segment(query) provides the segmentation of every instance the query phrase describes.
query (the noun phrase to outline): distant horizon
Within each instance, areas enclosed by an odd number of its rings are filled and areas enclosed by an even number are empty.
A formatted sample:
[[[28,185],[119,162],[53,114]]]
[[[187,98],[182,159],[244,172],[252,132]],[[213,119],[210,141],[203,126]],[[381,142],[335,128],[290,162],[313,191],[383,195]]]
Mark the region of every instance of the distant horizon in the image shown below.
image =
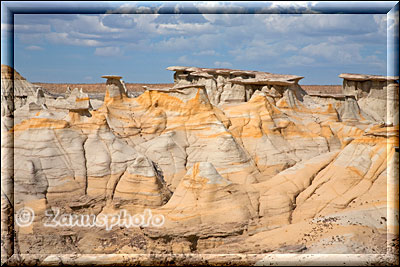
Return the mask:
[[[97,82],[84,82],[86,81],[79,82],[81,81],[75,82],[66,82],[60,81],[54,82],[32,81],[28,79],[17,70],[15,69],[19,74],[30,82],[34,84],[38,83],[45,84],[88,84],[86,85],[95,84],[102,84],[106,82],[106,79],[100,77],[105,80],[102,83],[101,81]],[[173,79],[171,82],[140,82],[126,81],[122,76],[121,80],[128,84],[174,84],[174,83]],[[325,86],[336,86],[340,85],[341,86],[343,81],[342,77],[342,82],[341,82],[337,84],[302,84],[301,82],[305,77],[304,78],[299,80],[299,84],[301,85],[308,86],[318,85]],[[375,74],[367,73],[347,73],[350,74],[373,75]],[[231,70],[235,70],[254,71],[258,71],[256,70],[255,70],[233,69]],[[231,69],[229,68],[209,68],[212,69]],[[198,66],[185,66],[188,67],[196,67]],[[109,74],[112,75],[116,75],[120,76],[121,75],[115,74]],[[206,67],[197,67],[199,68],[204,68]],[[3,64],[1,65],[7,65],[5,64],[1,63]],[[172,75],[172,80],[173,78],[173,73]],[[102,76],[105,74],[101,75]]]
[[[19,74],[30,82],[34,84],[36,83],[49,84],[102,84],[106,82],[106,80],[107,79],[101,78],[104,79],[104,82],[84,82],[86,81],[78,82],[65,82],[61,81],[53,82],[33,81],[30,80],[22,74],[16,69],[15,69]],[[172,74],[172,81],[170,82],[140,82],[126,81],[123,76],[122,79],[125,83],[134,84],[174,84],[173,77],[173,72],[171,72]],[[339,83],[341,84],[303,84],[300,82],[304,79],[301,79],[299,82],[300,85],[322,85],[326,86],[331,85],[333,86],[342,85],[342,82]],[[196,66],[192,66],[190,67],[194,67]],[[119,74],[114,74],[117,75]]]
[[[35,82],[37,81],[33,82],[27,80],[33,84],[39,84],[37,83],[44,84],[85,84],[89,85],[94,84],[101,84],[105,83],[107,81],[101,82],[95,82],[91,83],[83,82]],[[169,82],[171,83],[165,82],[160,82],[148,83],[124,81],[126,80],[122,79],[122,80],[127,84],[174,84],[174,82]],[[299,81],[299,85],[310,86],[316,85],[327,86],[342,86],[342,83],[338,84],[301,84]]]

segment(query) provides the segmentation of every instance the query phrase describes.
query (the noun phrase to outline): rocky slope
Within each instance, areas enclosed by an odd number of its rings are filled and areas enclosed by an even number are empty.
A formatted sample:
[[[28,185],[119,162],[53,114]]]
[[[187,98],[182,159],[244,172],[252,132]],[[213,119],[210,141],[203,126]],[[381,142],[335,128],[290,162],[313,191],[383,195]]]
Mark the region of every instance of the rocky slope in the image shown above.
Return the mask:
[[[367,115],[352,96],[312,98],[296,83],[301,77],[266,73],[177,67],[173,67],[182,77],[192,71],[197,75],[214,79],[214,86],[206,81],[180,80],[171,88],[150,88],[136,98],[128,97],[126,86],[118,76],[107,75],[105,101],[94,109],[87,94],[76,90],[65,97],[54,99],[40,97],[16,110],[15,123],[11,128],[2,127],[2,136],[13,136],[13,142],[4,141],[1,149],[15,152],[2,155],[2,162],[14,162],[2,167],[2,176],[13,177],[13,190],[2,191],[2,199],[13,200],[14,210],[30,207],[36,214],[33,224],[28,227],[17,227],[16,246],[18,252],[31,254],[50,253],[68,254],[77,253],[199,253],[203,254],[236,253],[350,253],[386,254],[398,232],[398,178],[398,153],[394,151],[398,143],[398,125],[384,125]],[[109,231],[103,228],[67,227],[45,227],[46,211],[57,209],[66,214],[117,215],[123,210],[133,215],[150,210],[153,215],[164,219],[162,225],[130,228],[115,227]],[[221,73],[233,78],[222,81]]]
[[[16,71],[14,71],[11,67],[2,64],[1,67],[1,116],[7,116],[11,114],[15,109],[19,108],[27,103],[27,98],[30,97],[35,96],[36,92],[36,87],[29,82]]]

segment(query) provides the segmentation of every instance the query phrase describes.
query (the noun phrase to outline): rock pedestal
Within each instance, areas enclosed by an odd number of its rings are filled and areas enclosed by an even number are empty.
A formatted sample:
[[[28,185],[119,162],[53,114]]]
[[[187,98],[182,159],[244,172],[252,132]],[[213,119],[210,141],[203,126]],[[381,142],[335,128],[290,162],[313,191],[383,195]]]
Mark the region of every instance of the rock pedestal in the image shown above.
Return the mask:
[[[107,79],[106,84],[106,94],[105,99],[108,98],[119,98],[126,97],[127,95],[127,90],[122,80],[120,79],[123,77],[116,75],[103,75],[102,78],[106,78]]]
[[[346,94],[350,94],[355,96],[360,108],[370,115],[372,117],[388,125],[395,123],[396,126],[398,123],[398,105],[393,103],[397,103],[399,96],[399,86],[398,82],[399,78],[398,76],[387,76],[373,75],[357,74],[343,73],[338,76],[343,79],[343,92]]]
[[[294,91],[297,98],[306,93],[299,87],[298,82],[304,77],[293,75],[285,75],[256,71],[249,71],[229,69],[199,68],[197,67],[172,66],[167,68],[167,70],[175,71],[174,78],[175,86],[177,87],[190,84],[203,85],[205,86],[211,104],[216,105],[240,103],[249,101],[253,93],[258,90],[262,90],[264,86],[274,87],[281,92],[281,96],[285,90],[290,89]]]

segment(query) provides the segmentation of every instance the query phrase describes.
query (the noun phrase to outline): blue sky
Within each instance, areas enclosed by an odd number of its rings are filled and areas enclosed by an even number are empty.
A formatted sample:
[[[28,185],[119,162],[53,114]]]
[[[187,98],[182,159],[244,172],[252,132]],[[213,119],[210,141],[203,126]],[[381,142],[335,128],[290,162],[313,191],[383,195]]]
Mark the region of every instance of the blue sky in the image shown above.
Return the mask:
[[[342,84],[338,75],[344,72],[386,75],[388,58],[387,51],[388,30],[396,21],[396,16],[392,17],[382,14],[14,14],[14,66],[24,77],[33,82],[54,82],[83,83],[105,82],[100,76],[106,74],[120,74],[126,82],[161,83],[173,81],[171,72],[164,69],[169,66],[176,65],[206,67],[217,67],[256,70],[305,76],[301,84]],[[265,4],[269,8],[279,7],[302,8],[318,7],[318,2],[313,2],[290,4],[276,2]],[[137,3],[114,2],[112,11],[130,13],[129,8],[137,9]],[[220,5],[226,9],[227,3],[191,2],[199,11]],[[2,46],[7,32],[11,27],[2,20]],[[181,4],[174,4],[175,10]],[[155,3],[158,8],[163,5]]]

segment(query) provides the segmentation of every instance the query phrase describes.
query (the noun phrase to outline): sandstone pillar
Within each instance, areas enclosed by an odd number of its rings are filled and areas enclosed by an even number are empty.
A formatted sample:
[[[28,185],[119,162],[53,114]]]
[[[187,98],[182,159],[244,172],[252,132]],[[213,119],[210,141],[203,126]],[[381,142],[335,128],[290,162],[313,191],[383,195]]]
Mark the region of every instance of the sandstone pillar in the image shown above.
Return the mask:
[[[127,96],[126,88],[121,80],[122,76],[112,75],[103,75],[102,78],[106,78],[107,79],[106,84],[106,94],[105,99],[110,98],[122,98]]]

